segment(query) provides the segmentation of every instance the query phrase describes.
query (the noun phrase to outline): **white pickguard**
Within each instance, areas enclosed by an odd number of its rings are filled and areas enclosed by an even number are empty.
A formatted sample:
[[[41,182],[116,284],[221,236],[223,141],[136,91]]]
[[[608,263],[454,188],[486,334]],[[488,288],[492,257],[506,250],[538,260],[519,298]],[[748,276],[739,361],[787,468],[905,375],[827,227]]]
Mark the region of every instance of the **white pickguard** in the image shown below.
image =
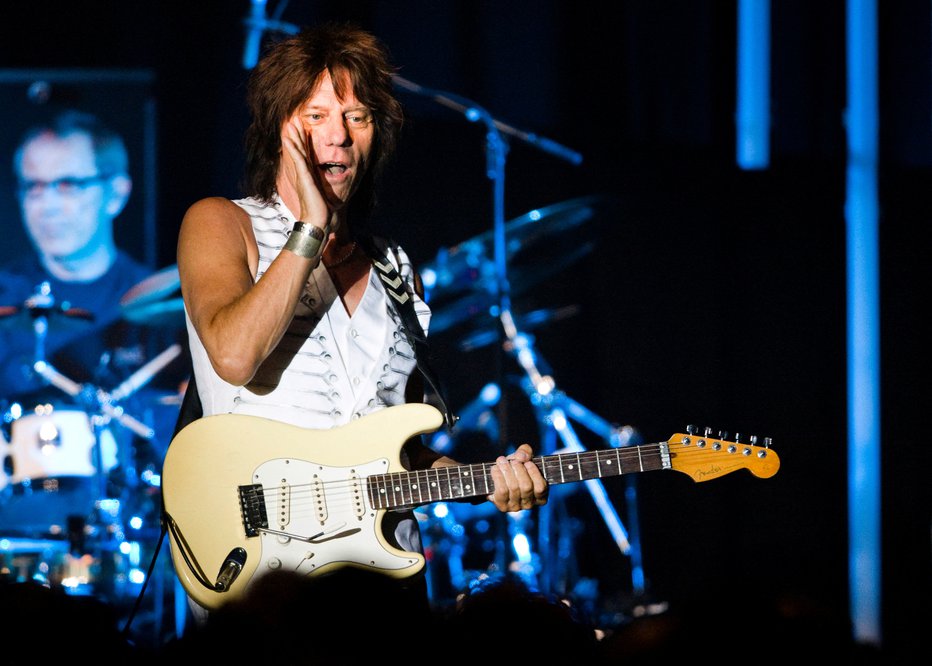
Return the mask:
[[[366,497],[364,479],[371,475],[385,473],[390,465],[387,458],[376,459],[359,465],[347,466],[329,466],[291,458],[270,460],[257,467],[253,481],[263,487],[269,529],[274,532],[261,532],[261,555],[256,577],[267,571],[286,570],[310,575],[329,565],[344,564],[387,570],[402,570],[419,564],[417,559],[399,556],[386,550],[380,532],[380,513],[371,507]],[[360,553],[368,557],[360,562]]]

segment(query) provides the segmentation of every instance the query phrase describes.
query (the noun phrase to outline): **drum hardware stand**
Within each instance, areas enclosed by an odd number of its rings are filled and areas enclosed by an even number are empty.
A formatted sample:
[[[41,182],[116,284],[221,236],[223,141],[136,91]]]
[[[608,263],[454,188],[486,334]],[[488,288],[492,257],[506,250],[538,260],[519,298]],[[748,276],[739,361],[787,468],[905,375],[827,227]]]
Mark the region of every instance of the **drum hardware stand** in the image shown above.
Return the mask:
[[[151,380],[153,376],[181,353],[180,345],[174,344],[143,366],[110,393],[100,388],[77,383],[62,374],[44,360],[37,360],[34,364],[34,370],[51,384],[73,397],[78,398],[88,413],[94,426],[95,447],[94,452],[99,502],[109,501],[109,494],[103,454],[102,437],[105,427],[114,420],[144,439],[152,439],[155,435],[154,429],[125,412],[118,403],[132,394]],[[115,511],[105,505],[97,508],[113,515]]]
[[[539,368],[539,358],[533,347],[531,336],[517,332],[510,310],[501,312],[500,318],[506,338],[505,349],[514,356],[527,376],[522,384],[545,432],[545,444],[541,453],[545,455],[586,451],[571,423],[571,418],[579,421],[613,447],[625,446],[636,443],[636,432],[629,426],[619,428],[610,424],[558,390],[552,375],[543,375]],[[610,501],[600,480],[587,478],[584,482],[621,553],[631,559],[633,591],[638,595],[644,593],[644,577],[639,542],[631,539]],[[549,502],[539,509],[541,523],[545,529],[539,529],[539,550],[543,553],[553,553],[553,546],[550,542],[551,517],[555,507]],[[626,496],[634,537],[638,536],[634,486],[628,485]],[[552,443],[556,435],[563,441],[563,449],[556,450]],[[556,582],[552,580],[545,580],[544,589],[551,589]],[[547,577],[554,567],[543,567],[542,577]],[[558,552],[554,559],[557,563],[563,559]]]

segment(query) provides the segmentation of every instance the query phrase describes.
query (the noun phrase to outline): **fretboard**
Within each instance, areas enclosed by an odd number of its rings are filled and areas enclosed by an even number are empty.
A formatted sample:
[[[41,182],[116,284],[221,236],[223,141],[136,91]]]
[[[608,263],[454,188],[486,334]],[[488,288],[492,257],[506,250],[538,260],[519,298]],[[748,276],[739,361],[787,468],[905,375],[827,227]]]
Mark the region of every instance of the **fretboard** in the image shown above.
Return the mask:
[[[494,489],[491,473],[495,462],[462,465],[374,475],[367,478],[367,490],[371,505],[377,509],[393,509],[418,506],[440,501],[463,499],[491,494]],[[533,459],[549,484],[560,484],[670,468],[669,446],[666,442],[596,451],[583,451],[537,457]]]

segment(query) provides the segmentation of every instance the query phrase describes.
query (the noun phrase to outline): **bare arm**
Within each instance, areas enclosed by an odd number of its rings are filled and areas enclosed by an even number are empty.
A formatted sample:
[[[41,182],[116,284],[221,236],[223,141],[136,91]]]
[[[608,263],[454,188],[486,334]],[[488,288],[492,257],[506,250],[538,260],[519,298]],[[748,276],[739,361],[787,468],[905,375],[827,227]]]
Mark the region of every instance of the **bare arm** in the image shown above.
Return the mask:
[[[280,252],[259,282],[253,281],[258,261],[258,253],[248,215],[227,199],[211,198],[198,201],[187,211],[180,230],[178,248],[178,265],[183,300],[196,330],[206,349],[213,367],[224,380],[236,385],[243,385],[251,379],[259,366],[277,344],[292,319],[296,303],[315,263],[290,252]]]

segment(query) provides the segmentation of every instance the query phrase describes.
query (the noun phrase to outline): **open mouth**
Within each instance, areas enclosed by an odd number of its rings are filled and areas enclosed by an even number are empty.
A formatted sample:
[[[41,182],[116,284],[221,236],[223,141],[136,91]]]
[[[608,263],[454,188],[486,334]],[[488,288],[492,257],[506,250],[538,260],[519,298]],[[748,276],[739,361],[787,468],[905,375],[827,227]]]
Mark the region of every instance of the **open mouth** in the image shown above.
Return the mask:
[[[347,166],[345,164],[329,162],[327,163],[323,163],[319,165],[319,168],[326,173],[332,175],[338,175],[342,174],[347,170]]]

